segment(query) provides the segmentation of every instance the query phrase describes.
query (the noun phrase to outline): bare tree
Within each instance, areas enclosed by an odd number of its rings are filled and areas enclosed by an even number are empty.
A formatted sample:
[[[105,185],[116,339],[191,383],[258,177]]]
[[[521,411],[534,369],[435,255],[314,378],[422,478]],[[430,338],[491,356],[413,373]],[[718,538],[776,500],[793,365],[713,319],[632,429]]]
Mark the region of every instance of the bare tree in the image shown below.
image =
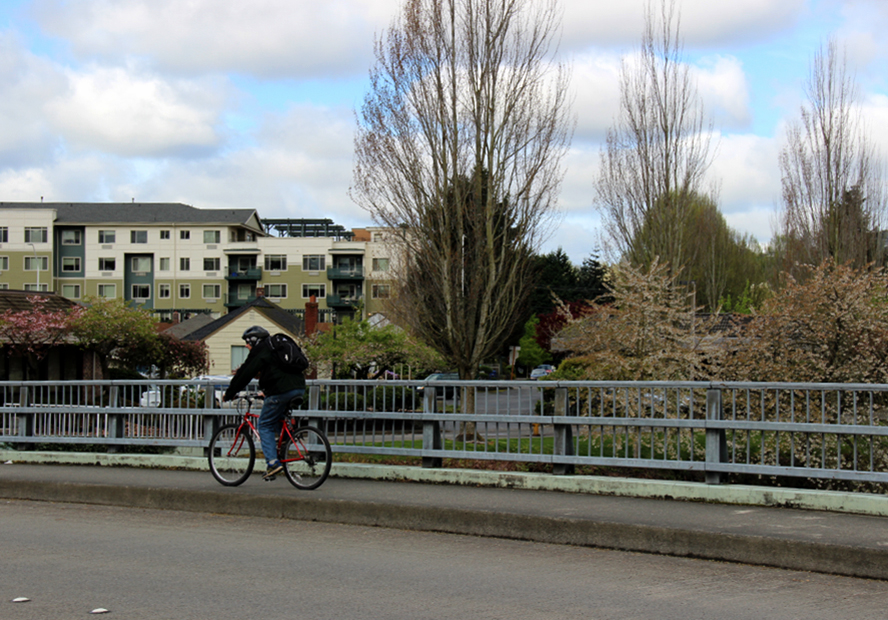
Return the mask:
[[[809,102],[801,107],[801,119],[789,127],[786,144],[779,157],[782,179],[782,209],[779,222],[780,232],[785,238],[787,264],[819,265],[826,258],[860,267],[872,262],[883,264],[880,229],[883,224],[886,208],[882,163],[874,147],[867,139],[859,112],[857,87],[852,76],[848,74],[846,60],[832,39],[815,54],[805,90]]]
[[[705,120],[704,110],[688,65],[682,63],[682,47],[679,34],[680,20],[673,0],[662,0],[657,20],[648,3],[640,54],[623,61],[620,86],[621,98],[620,113],[614,126],[609,130],[601,158],[601,171],[596,185],[597,195],[596,206],[602,215],[605,231],[618,254],[637,265],[651,265],[657,257],[674,272],[680,271],[685,261],[689,241],[685,236],[694,195],[699,194],[711,157],[710,135],[711,127]]]
[[[481,362],[500,349],[519,321],[530,290],[533,253],[550,229],[563,174],[561,163],[570,141],[572,125],[567,94],[569,71],[554,60],[553,41],[560,25],[555,0],[406,0],[401,15],[377,42],[370,89],[359,112],[352,197],[380,224],[398,232],[399,260],[395,261],[398,290],[391,307],[397,318],[454,365],[463,379],[475,378]]]

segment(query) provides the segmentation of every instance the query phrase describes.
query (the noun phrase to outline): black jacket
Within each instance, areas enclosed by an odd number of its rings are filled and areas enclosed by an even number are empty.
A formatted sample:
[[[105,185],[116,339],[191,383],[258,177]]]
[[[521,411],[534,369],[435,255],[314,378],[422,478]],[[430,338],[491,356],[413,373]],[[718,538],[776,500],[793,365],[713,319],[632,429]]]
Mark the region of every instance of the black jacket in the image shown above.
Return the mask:
[[[272,396],[288,392],[294,389],[305,389],[305,379],[303,373],[293,373],[285,369],[270,345],[268,337],[257,343],[250,351],[246,359],[237,371],[225,393],[224,397],[226,401],[231,400],[250,383],[253,378],[259,375],[259,389],[267,396]]]

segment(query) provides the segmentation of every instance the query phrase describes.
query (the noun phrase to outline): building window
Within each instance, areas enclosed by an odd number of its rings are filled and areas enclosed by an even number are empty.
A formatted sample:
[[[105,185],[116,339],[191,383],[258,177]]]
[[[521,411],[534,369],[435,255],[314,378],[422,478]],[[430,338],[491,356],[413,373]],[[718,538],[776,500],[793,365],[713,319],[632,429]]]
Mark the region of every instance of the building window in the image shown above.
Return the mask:
[[[321,271],[325,269],[325,255],[307,255],[303,257],[303,271]]]
[[[131,257],[131,271],[135,273],[147,273],[151,271],[151,257],[137,257]]]
[[[267,255],[265,258],[265,269],[268,271],[285,271],[287,267],[286,255]]]
[[[372,263],[372,270],[375,271],[387,272],[389,269],[389,258],[373,258]]]
[[[171,236],[171,231],[169,230],[161,230],[160,233],[160,239],[163,240],[170,240]]]
[[[98,233],[98,240],[100,244],[111,244],[115,243],[116,237],[116,231],[112,230],[100,230]]]
[[[74,299],[79,299],[81,295],[81,286],[78,284],[65,284],[61,286],[62,290],[62,296],[67,298]]]
[[[148,234],[147,230],[132,230],[131,233],[131,244],[147,244],[148,240]]]
[[[80,257],[62,257],[62,271],[67,273],[74,272],[79,272],[81,269],[81,261]]]
[[[231,372],[234,373],[243,363],[249,353],[249,349],[245,346],[241,345],[231,345]]]
[[[146,284],[133,284],[131,289],[132,293],[132,299],[137,300],[146,300],[150,298],[150,285]]]
[[[48,284],[43,283],[39,284],[34,283],[32,284],[25,284],[24,289],[25,291],[34,292],[48,292]]]
[[[7,243],[8,241],[8,227],[4,226],[0,228],[0,243]]]
[[[114,271],[116,268],[116,258],[98,258],[98,267],[100,271]]]
[[[190,258],[186,257],[182,257],[181,259],[180,257],[180,265],[179,269],[182,271],[189,271],[190,269]]]
[[[189,240],[190,238],[190,231],[188,230],[180,230],[180,240]]]
[[[0,290],[9,290],[9,284],[7,283],[0,283]]]
[[[48,271],[48,257],[44,257],[24,256],[24,271]]]
[[[375,284],[371,286],[371,297],[375,299],[388,299],[390,296],[390,285],[384,284]]]
[[[317,298],[326,297],[326,284],[302,284],[302,296],[305,300],[311,297],[311,296],[315,296]]]
[[[250,298],[253,292],[251,285],[247,284],[239,284],[237,288],[237,296],[238,300],[246,300]]]
[[[116,284],[98,284],[98,296],[102,298],[107,298],[112,299],[116,297]]]
[[[203,242],[206,244],[216,244],[220,243],[221,239],[221,232],[217,230],[204,230],[203,233]]]
[[[169,271],[171,266],[171,259],[168,257],[160,257],[159,260],[159,271]]]
[[[206,299],[217,299],[221,297],[221,286],[218,284],[203,284],[203,297]]]
[[[179,299],[189,299],[191,294],[191,288],[190,284],[179,284]]]
[[[203,258],[203,267],[204,271],[220,271],[221,262],[220,258]]]
[[[62,230],[61,233],[61,245],[81,245],[81,230]]]
[[[158,284],[158,298],[163,299],[169,299],[171,296],[171,284]]]
[[[0,272],[5,271],[9,271],[9,257],[7,256],[0,256]]]
[[[266,284],[265,288],[266,296],[276,298],[287,298],[287,284]]]
[[[48,229],[45,227],[26,227],[24,230],[24,235],[25,243],[46,243],[48,239]]]

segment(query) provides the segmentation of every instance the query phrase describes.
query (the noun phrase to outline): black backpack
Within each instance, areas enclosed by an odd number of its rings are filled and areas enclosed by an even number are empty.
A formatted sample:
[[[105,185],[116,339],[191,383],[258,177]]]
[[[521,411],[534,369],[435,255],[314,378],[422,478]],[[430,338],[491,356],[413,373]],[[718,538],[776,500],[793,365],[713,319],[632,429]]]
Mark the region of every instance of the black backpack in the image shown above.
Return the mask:
[[[289,372],[296,374],[302,373],[309,367],[309,361],[300,347],[291,337],[283,333],[278,333],[269,337],[269,343],[271,348],[277,356],[283,368]]]

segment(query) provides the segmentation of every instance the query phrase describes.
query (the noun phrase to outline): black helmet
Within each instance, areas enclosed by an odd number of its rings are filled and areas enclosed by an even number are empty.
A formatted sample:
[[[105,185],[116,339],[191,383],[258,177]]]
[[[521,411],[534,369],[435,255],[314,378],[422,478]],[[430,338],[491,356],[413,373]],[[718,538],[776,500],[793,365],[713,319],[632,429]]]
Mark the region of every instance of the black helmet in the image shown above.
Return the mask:
[[[267,330],[260,326],[252,326],[243,333],[242,338],[248,344],[251,346],[255,346],[259,341],[265,339],[270,335]]]

